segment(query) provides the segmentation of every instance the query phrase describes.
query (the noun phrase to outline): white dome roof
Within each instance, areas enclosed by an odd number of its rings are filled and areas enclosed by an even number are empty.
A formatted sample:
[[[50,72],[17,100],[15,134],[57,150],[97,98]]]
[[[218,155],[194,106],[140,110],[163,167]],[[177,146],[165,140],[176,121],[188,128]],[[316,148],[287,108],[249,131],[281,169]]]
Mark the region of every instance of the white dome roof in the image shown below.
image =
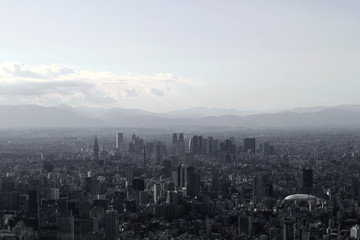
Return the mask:
[[[316,200],[319,198],[317,197],[312,195],[306,194],[292,194],[294,195],[290,195],[284,198],[284,200],[296,200],[307,201]]]

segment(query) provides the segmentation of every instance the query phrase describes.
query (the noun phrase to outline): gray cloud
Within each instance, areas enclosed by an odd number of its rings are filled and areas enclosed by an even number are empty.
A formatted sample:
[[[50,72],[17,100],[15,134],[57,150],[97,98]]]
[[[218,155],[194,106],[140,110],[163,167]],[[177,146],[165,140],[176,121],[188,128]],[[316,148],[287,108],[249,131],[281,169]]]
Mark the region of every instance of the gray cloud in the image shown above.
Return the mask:
[[[151,90],[151,94],[152,93],[157,96],[161,97],[165,95],[164,91],[163,91],[159,89],[152,88]]]
[[[5,96],[28,95],[42,95],[52,93],[59,93],[64,95],[68,95],[76,91],[80,91],[87,92],[89,88],[95,87],[94,85],[89,83],[83,82],[56,81],[52,82],[28,82],[6,83],[0,84],[0,95]]]
[[[74,73],[74,70],[69,67],[61,65],[54,64],[49,66],[41,66],[37,68],[23,64],[18,63],[14,63],[9,65],[3,66],[4,71],[5,71],[15,77],[29,78],[36,79],[44,79],[55,78],[64,75],[72,73]]]

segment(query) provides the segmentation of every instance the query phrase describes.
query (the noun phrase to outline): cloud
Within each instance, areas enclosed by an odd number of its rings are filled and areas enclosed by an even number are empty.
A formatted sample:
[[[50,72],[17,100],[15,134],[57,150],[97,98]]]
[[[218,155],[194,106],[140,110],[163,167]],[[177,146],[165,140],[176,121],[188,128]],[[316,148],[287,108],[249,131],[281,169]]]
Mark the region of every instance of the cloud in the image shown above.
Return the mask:
[[[5,63],[0,65],[0,103],[27,103],[48,105],[53,104],[62,104],[62,103],[80,106],[94,105],[98,106],[113,105],[124,102],[127,99],[141,97],[149,98],[156,97],[163,97],[169,94],[174,94],[176,88],[178,84],[183,84],[186,82],[181,77],[168,73],[162,73],[154,75],[121,75],[110,72],[95,72],[88,70],[80,70],[74,69],[68,66],[57,64],[36,66],[19,63]]]
[[[151,92],[156,95],[160,97],[164,96],[164,92],[160,89],[156,89],[154,88],[150,90],[152,91]]]

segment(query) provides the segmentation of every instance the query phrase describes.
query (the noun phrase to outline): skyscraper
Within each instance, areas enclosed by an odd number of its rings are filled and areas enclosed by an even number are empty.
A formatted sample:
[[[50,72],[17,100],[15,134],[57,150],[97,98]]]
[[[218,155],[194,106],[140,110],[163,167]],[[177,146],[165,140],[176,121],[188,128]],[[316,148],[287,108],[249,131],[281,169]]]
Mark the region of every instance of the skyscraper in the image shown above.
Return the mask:
[[[158,199],[159,201],[161,191],[161,187],[160,184],[154,184],[154,196],[153,194],[154,198],[154,202],[157,203]]]
[[[308,188],[314,187],[313,186],[313,170],[309,168],[305,168],[307,169],[303,169],[303,187]]]
[[[110,209],[105,212],[105,216],[104,220],[105,226],[105,240],[116,240],[118,239],[119,231],[118,233],[119,224],[118,213],[116,210]]]
[[[40,195],[38,190],[30,190],[29,193],[29,208],[30,212],[37,213],[39,212],[40,204]]]
[[[173,133],[173,138],[172,142],[173,140],[173,145],[176,145],[178,140],[178,136],[177,133]]]
[[[256,147],[256,145],[255,138],[245,138],[244,141],[244,152],[248,152],[249,150],[253,153],[255,153]]]
[[[120,149],[120,147],[123,142],[123,133],[118,132],[116,135],[116,148],[119,149]]]
[[[184,141],[184,133],[179,133],[179,141],[185,142]]]
[[[95,137],[93,148],[93,156],[95,160],[98,160],[99,158],[99,147],[97,138],[97,134]]]
[[[261,202],[262,198],[263,180],[261,176],[255,176],[253,184],[253,198],[254,204],[257,204]]]
[[[194,197],[200,193],[200,175],[197,173],[192,173],[188,175],[188,180],[186,189],[187,191],[187,195],[193,197]]]

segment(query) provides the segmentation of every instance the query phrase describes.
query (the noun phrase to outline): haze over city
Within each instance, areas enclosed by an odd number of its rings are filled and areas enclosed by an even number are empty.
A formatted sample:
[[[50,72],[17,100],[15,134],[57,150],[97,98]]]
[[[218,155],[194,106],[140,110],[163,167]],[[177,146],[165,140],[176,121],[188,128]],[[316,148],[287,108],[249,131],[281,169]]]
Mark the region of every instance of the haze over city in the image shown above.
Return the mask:
[[[0,240],[126,240],[130,239],[293,240],[360,240],[360,68],[360,1],[321,0],[317,1],[261,0],[197,1],[131,0],[0,1]]]

